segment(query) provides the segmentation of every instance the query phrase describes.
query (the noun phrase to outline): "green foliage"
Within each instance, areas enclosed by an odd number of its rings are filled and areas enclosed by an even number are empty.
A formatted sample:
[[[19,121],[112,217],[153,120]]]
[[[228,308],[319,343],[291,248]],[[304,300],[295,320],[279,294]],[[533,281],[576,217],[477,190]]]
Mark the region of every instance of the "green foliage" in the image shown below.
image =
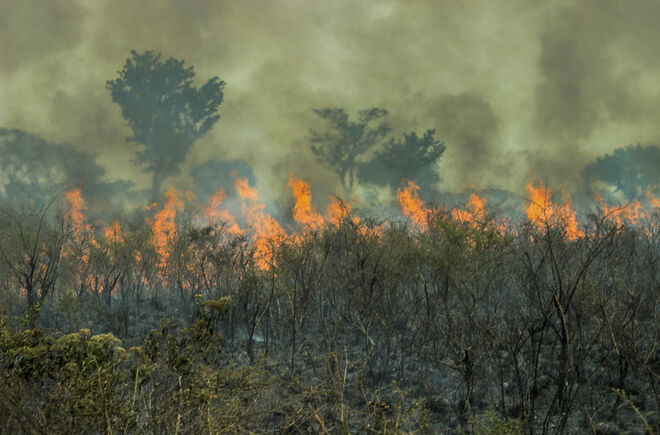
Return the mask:
[[[255,396],[263,387],[259,367],[246,367],[240,370],[217,367],[213,355],[220,353],[223,337],[214,332],[219,315],[225,312],[230,302],[228,298],[198,302],[198,321],[180,331],[165,319],[161,331],[155,331],[142,347],[134,347],[127,351],[121,347],[121,341],[110,334],[91,335],[88,329],[56,338],[37,328],[13,333],[3,317],[0,332],[0,391],[10,398],[0,408],[10,418],[5,427],[30,427],[67,432],[156,430],[160,427],[199,432],[235,431],[241,428],[247,412],[255,403]],[[42,410],[36,418],[28,419],[28,410],[36,406]]]
[[[90,429],[130,428],[134,423],[132,415],[117,393],[121,386],[128,378],[128,372],[120,367],[126,359],[126,353],[120,346],[121,342],[110,334],[91,336],[89,329],[65,335],[56,339],[40,330],[33,329],[12,333],[5,323],[1,337],[0,347],[2,357],[0,361],[5,378],[5,387],[15,382],[23,385],[21,392],[8,390],[4,392],[11,396],[22,394],[27,397],[17,397],[16,400],[30,406],[39,406],[42,411],[31,424],[47,427]],[[16,423],[23,424],[19,417]],[[18,416],[23,414],[11,412]]]
[[[473,433],[476,435],[512,435],[523,434],[523,425],[518,420],[506,418],[506,419],[501,418],[494,410],[489,409],[482,418],[474,418],[472,422],[473,428]]]

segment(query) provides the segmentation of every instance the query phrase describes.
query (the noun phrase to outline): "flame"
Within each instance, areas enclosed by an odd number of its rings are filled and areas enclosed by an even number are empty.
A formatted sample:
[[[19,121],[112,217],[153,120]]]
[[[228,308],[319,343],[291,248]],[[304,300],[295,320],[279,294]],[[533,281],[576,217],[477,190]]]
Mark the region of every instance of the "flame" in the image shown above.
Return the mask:
[[[94,236],[93,229],[91,225],[87,223],[84,213],[86,207],[81,194],[81,189],[77,188],[64,193],[70,205],[68,213],[72,226],[72,231],[74,244],[68,245],[63,254],[69,256],[77,256],[80,260],[75,267],[77,285],[82,289],[99,290],[100,281],[90,271],[91,266],[90,261],[93,248],[98,248],[99,244]]]
[[[91,232],[91,227],[86,221],[84,214],[85,207],[84,200],[81,195],[81,189],[78,188],[65,192],[65,195],[70,204],[69,212],[68,213],[70,217],[73,228],[73,234],[76,241],[80,242],[85,235]]]
[[[641,217],[640,212],[643,214],[643,205],[638,200],[634,200],[627,205],[619,207],[617,206],[611,206],[605,203],[600,195],[596,195],[596,199],[599,201],[605,215],[608,218],[620,226],[626,223],[636,224]]]
[[[258,202],[258,194],[256,188],[250,187],[247,179],[243,178],[237,177],[235,181],[235,187],[238,192],[240,196],[243,200],[249,200],[254,202]]]
[[[526,210],[527,217],[533,224],[540,228],[544,228],[546,225],[555,226],[562,226],[569,240],[574,240],[584,236],[584,232],[578,229],[576,216],[571,204],[571,199],[567,200],[564,205],[556,205],[551,201],[552,191],[539,182],[539,187],[534,187],[532,183],[527,183],[526,187],[530,197],[529,199],[530,203]]]
[[[187,189],[184,193],[184,197],[187,201],[192,202],[196,201],[197,197],[196,196],[192,191],[188,190]]]
[[[296,201],[293,210],[293,217],[296,222],[306,226],[314,230],[317,230],[324,226],[324,217],[315,211],[311,203],[311,193],[309,185],[302,180],[294,178],[293,175],[290,175],[287,185],[292,188],[295,200]]]
[[[480,197],[475,193],[471,193],[467,206],[467,211],[459,209],[453,209],[451,213],[453,218],[459,222],[468,223],[473,226],[475,226],[479,223],[484,222],[486,214],[485,211],[486,200]]]
[[[115,220],[112,225],[106,227],[104,234],[106,240],[113,243],[123,243],[125,239],[121,227],[119,220]]]
[[[238,192],[242,200],[242,212],[253,231],[252,237],[255,248],[255,254],[257,266],[263,270],[269,269],[274,262],[273,242],[286,239],[286,233],[277,221],[264,211],[265,205],[259,202],[256,188],[250,187],[247,179],[241,178],[236,178],[235,185]]]
[[[350,204],[334,196],[330,196],[330,201],[327,206],[327,218],[330,223],[338,227],[342,221],[352,213],[352,208]],[[354,219],[358,219],[356,216]]]
[[[166,201],[162,210],[156,213],[153,219],[149,222],[152,229],[152,242],[160,259],[159,266],[164,269],[166,267],[169,256],[168,247],[169,242],[176,236],[176,227],[175,218],[178,209],[182,209],[183,205],[182,201],[178,199],[175,190],[172,188],[165,193]]]
[[[223,222],[227,224],[226,228],[229,234],[234,236],[243,234],[243,232],[236,221],[236,217],[232,215],[229,211],[222,209],[218,209],[219,205],[223,202],[226,196],[223,188],[219,188],[209,200],[207,205],[204,210],[205,215],[208,223],[211,223],[219,221]]]
[[[215,208],[219,206],[224,200],[226,196],[223,188],[219,188],[210,198],[208,203],[208,207]],[[207,207],[207,211],[209,210]]]
[[[413,181],[408,181],[408,187],[403,189],[398,189],[397,197],[402,208],[404,215],[410,219],[420,230],[427,230],[429,210],[425,208],[423,201],[419,198],[418,193],[419,187]]]
[[[652,192],[651,190],[647,190],[646,195],[648,201],[651,206],[656,209],[660,210],[660,198],[656,197]]]

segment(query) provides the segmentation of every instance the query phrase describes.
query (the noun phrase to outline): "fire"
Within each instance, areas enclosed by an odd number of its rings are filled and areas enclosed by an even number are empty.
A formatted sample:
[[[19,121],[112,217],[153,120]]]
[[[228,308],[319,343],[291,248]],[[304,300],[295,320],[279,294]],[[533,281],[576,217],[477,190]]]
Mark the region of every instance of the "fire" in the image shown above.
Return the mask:
[[[572,208],[570,199],[563,205],[554,204],[551,199],[552,195],[552,191],[539,183],[539,187],[534,187],[531,183],[527,183],[526,187],[529,194],[529,199],[530,203],[526,209],[526,213],[529,220],[538,227],[552,226],[557,225],[563,227],[569,240],[574,240],[584,236],[584,232],[578,229],[577,221],[575,213]]]
[[[229,211],[218,208],[226,197],[224,189],[219,188],[209,200],[204,212],[208,223],[211,223],[219,221],[226,223],[228,233],[235,236],[243,234],[243,232],[236,221],[236,218]]]
[[[91,226],[87,224],[84,214],[85,207],[84,200],[81,195],[81,189],[78,188],[65,192],[65,195],[70,204],[69,212],[68,213],[70,217],[73,228],[73,234],[76,241],[80,242],[86,234],[88,234],[91,230]]]
[[[647,190],[646,195],[648,201],[651,206],[656,209],[660,210],[660,198],[656,197],[652,192],[651,190]]]
[[[485,211],[486,199],[480,198],[477,194],[473,193],[470,196],[467,206],[467,211],[459,209],[452,209],[452,217],[456,220],[460,222],[468,223],[474,226],[484,221],[486,215]]]
[[[626,223],[636,224],[641,217],[640,212],[643,214],[643,206],[638,200],[634,200],[627,205],[621,207],[613,206],[604,203],[599,195],[597,195],[597,199],[600,203],[606,217],[610,219],[618,225],[622,225]]]
[[[99,288],[97,284],[90,272],[90,260],[93,249],[99,246],[94,236],[93,229],[91,225],[87,223],[84,211],[86,207],[79,188],[71,190],[64,193],[70,205],[68,215],[72,224],[73,244],[67,246],[64,255],[71,256],[77,256],[80,260],[76,267],[76,278],[77,284],[81,289],[88,288],[94,290]]]
[[[324,226],[324,217],[315,211],[311,203],[311,193],[309,185],[302,180],[297,179],[290,175],[287,186],[292,188],[295,200],[296,201],[293,210],[293,217],[296,222],[306,226],[314,230],[317,230]]]
[[[427,229],[429,210],[425,208],[423,201],[419,198],[418,193],[419,187],[413,181],[408,181],[408,187],[403,189],[398,189],[397,198],[403,210],[404,215],[410,219],[419,229],[423,230]]]
[[[106,240],[115,243],[124,243],[124,237],[119,220],[115,220],[112,225],[106,227],[104,234]]]
[[[274,262],[274,253],[272,247],[273,242],[282,240],[286,238],[286,233],[280,225],[278,221],[264,211],[266,205],[259,203],[257,191],[255,188],[249,186],[248,180],[243,178],[236,178],[235,185],[238,192],[242,200],[242,212],[253,231],[253,241],[255,246],[257,266],[263,270],[268,269]]]
[[[224,200],[226,196],[223,188],[219,188],[209,200],[208,204],[208,208],[206,209],[207,213],[208,215],[208,213],[212,214],[213,210],[209,210],[209,208],[215,208],[219,206]]]
[[[350,216],[352,212],[352,208],[350,204],[334,196],[330,196],[330,201],[327,206],[327,218],[330,223],[337,226],[348,216]]]
[[[254,202],[258,202],[258,194],[256,188],[250,187],[247,179],[237,177],[235,181],[235,186],[241,198],[245,200],[249,200]]]
[[[166,265],[169,257],[168,246],[169,242],[176,236],[176,226],[175,219],[177,211],[183,208],[183,202],[177,198],[175,189],[169,189],[166,193],[166,201],[162,210],[159,211],[150,222],[152,230],[152,242],[160,259],[159,266],[163,269]]]

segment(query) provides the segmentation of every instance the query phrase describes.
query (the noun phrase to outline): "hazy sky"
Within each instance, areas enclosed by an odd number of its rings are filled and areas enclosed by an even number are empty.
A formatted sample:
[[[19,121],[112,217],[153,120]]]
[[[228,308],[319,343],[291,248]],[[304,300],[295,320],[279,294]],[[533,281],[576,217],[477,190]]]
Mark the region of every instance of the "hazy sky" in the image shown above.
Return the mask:
[[[131,50],[156,50],[194,66],[200,84],[215,74],[227,82],[220,120],[209,134],[196,144],[183,166],[182,176],[164,183],[188,187],[187,169],[210,158],[244,158],[254,167],[260,191],[274,196],[282,193],[290,171],[330,192],[341,189],[336,177],[315,162],[306,140],[310,128],[320,127],[311,109],[325,106],[342,107],[351,113],[374,106],[390,110],[393,133],[434,128],[447,149],[441,164],[442,189],[462,189],[467,183],[523,191],[525,181],[536,176],[571,190],[582,167],[596,156],[632,143],[658,143],[660,104],[660,1],[575,1],[565,2],[501,1],[393,1],[375,0],[169,1],[3,0],[0,9],[0,126],[21,129],[98,154],[111,177],[135,180],[140,187],[147,187],[151,178],[132,163],[135,147],[124,139],[131,134],[104,85],[122,67]]]

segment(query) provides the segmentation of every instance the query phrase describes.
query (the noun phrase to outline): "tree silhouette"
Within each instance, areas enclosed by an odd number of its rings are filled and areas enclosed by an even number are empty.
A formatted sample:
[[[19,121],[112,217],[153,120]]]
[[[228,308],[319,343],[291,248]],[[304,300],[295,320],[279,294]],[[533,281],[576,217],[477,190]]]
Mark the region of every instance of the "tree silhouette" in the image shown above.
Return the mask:
[[[414,132],[403,134],[403,139],[390,138],[383,146],[383,150],[375,153],[372,159],[359,165],[358,175],[361,180],[383,186],[397,187],[403,179],[414,180],[419,186],[431,186],[439,181],[435,165],[446,149],[445,145],[434,138],[435,130],[429,129],[420,137]]]
[[[598,157],[584,168],[583,173],[587,181],[599,180],[608,183],[625,194],[627,198],[631,200],[643,195],[647,189],[653,189],[660,184],[660,172],[658,168],[660,164],[660,147],[656,145],[643,146],[638,143],[636,146],[630,145],[624,148],[617,148],[610,154]]]
[[[177,173],[181,163],[196,140],[204,136],[220,118],[217,110],[223,99],[223,90],[225,82],[214,76],[198,89],[191,84],[195,75],[192,66],[185,68],[183,61],[170,58],[163,62],[160,54],[149,50],[141,54],[131,50],[132,57],[127,60],[117,79],[107,82],[107,88],[111,92],[113,101],[121,107],[122,114],[133,131],[133,136],[128,139],[139,145],[136,161],[144,166],[144,170],[153,173],[151,199],[158,200],[163,181],[166,177]]]
[[[329,123],[329,130],[322,132],[311,132],[310,138],[312,151],[321,163],[339,175],[342,185],[345,189],[352,190],[354,183],[357,158],[371,148],[389,132],[390,128],[387,122],[383,121],[374,128],[369,128],[370,124],[386,116],[387,110],[376,108],[358,111],[358,122],[350,121],[348,116],[342,108],[324,108],[322,109],[314,109],[314,113]]]

